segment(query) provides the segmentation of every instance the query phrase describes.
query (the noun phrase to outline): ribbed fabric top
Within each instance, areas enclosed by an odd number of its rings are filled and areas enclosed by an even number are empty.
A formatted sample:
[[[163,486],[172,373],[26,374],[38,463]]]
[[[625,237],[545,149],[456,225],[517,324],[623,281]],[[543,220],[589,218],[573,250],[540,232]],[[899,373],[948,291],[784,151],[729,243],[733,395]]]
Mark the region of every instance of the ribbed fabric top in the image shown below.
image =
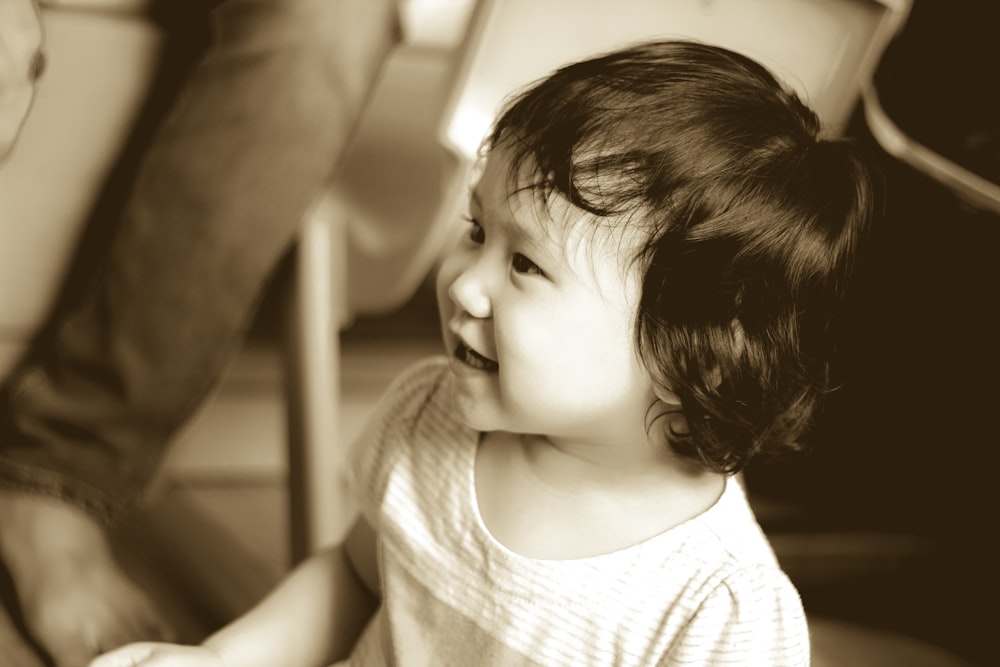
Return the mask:
[[[384,665],[454,667],[533,665],[559,667],[674,665],[808,665],[808,632],[799,596],[778,565],[738,483],[729,479],[720,500],[703,514],[648,540],[606,555],[569,560],[540,560],[519,556],[493,538],[479,516],[473,468],[480,434],[458,421],[451,412],[451,376],[444,357],[420,362],[399,377],[383,398],[353,456],[352,476],[364,514],[379,534],[379,567],[385,599],[351,656],[352,667]]]

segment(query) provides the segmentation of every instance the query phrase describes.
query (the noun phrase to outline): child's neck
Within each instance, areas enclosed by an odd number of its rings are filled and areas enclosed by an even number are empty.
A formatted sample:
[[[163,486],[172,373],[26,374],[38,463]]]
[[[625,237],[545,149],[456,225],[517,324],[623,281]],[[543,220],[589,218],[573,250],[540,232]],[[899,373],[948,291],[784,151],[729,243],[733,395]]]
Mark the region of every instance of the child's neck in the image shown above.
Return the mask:
[[[642,439],[608,441],[558,438],[530,435],[516,435],[525,460],[533,474],[554,486],[573,486],[598,492],[605,490],[613,491],[619,487],[635,490],[643,486],[644,480],[658,489],[671,484],[685,483],[702,476],[703,472],[699,467],[673,454],[666,445],[656,446]]]
[[[702,513],[714,504],[724,488],[724,478],[698,469],[664,449],[662,453],[652,446],[632,449],[622,444],[616,455],[615,444],[560,440],[503,433],[485,433],[476,461],[476,493],[482,518],[495,538],[510,549],[525,556],[554,559],[581,558],[623,549],[666,531]]]

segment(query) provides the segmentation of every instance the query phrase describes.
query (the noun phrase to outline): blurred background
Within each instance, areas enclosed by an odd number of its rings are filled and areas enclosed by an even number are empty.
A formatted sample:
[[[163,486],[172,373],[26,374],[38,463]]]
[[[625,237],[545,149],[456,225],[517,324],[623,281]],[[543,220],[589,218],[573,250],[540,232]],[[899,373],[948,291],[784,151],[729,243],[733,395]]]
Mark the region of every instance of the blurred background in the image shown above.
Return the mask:
[[[996,579],[989,556],[996,504],[991,482],[997,468],[995,415],[998,369],[994,328],[998,283],[996,252],[1000,245],[1000,110],[995,94],[1000,53],[992,33],[998,25],[995,4],[970,0],[760,0],[755,3],[666,1],[629,4],[677,10],[688,22],[750,51],[759,43],[799,64],[797,85],[825,85],[824,111],[875,155],[886,180],[885,214],[861,260],[845,316],[837,325],[842,342],[834,376],[842,388],[832,395],[805,456],[751,468],[746,477],[759,517],[811,615],[940,646],[974,664],[990,664]],[[50,62],[22,142],[0,172],[0,375],[12,366],[46,316],[65,306],[101,255],[145,145],[193,61],[207,47],[209,0],[55,0],[44,9]],[[273,585],[290,564],[285,361],[287,306],[292,260],[261,304],[250,338],[213,396],[179,435],[143,510],[116,529],[121,558],[173,615],[185,636],[197,638],[243,610]],[[436,125],[467,29],[475,0],[406,0],[401,6],[405,38],[379,82],[338,186],[339,194],[364,203],[373,222],[347,225],[347,300],[339,304],[339,441],[351,440],[389,380],[410,361],[439,350],[436,308],[430,284],[436,247],[406,225],[407,215],[440,208],[445,174],[462,167],[463,140]],[[504,28],[520,34],[519,58],[534,62],[556,57],[552,43],[579,38],[585,50],[600,50],[585,39],[614,16],[616,3],[496,0],[527,7],[536,19]],[[408,258],[418,246],[425,262],[391,284],[357,257]],[[388,164],[425,179],[385,192]],[[831,664],[945,664],[891,661],[886,655]],[[478,63],[478,72],[516,71],[515,61]],[[833,652],[843,636],[837,633],[816,638]],[[874,634],[845,638],[864,646]],[[863,105],[859,92],[870,80],[873,84]],[[897,24],[882,18],[895,12],[906,20]],[[726,11],[744,12],[734,24]]]

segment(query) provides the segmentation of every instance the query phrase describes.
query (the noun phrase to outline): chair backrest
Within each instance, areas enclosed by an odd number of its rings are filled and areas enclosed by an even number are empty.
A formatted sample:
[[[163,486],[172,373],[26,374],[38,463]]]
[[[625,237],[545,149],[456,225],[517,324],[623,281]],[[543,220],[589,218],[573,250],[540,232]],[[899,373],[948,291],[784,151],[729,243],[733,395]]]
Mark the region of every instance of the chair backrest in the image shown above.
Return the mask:
[[[466,28],[477,0],[405,0],[401,5],[405,40],[387,57],[357,126],[352,143],[342,157],[336,177],[320,200],[316,213],[322,214],[325,203],[331,215],[346,213],[346,291],[340,320],[349,321],[354,315],[380,313],[402,305],[418,289],[446,242],[441,235],[448,231],[440,210],[443,204],[458,199],[457,185],[466,168],[459,156],[440,144],[438,132],[447,103],[452,98],[469,40]]]
[[[329,406],[337,404],[337,360],[329,323],[349,321],[351,314],[380,312],[403,304],[432,269],[465,204],[476,150],[505,95],[565,62],[628,42],[655,36],[682,35],[719,43],[757,57],[802,88],[828,122],[842,124],[910,0],[885,5],[868,0],[509,0],[440,0],[440,6],[473,10],[460,45],[442,51],[409,44],[391,54],[360,121],[355,141],[343,158],[336,178],[306,219],[299,263],[300,335],[294,373],[303,400],[292,400],[293,449],[300,464],[293,465],[292,506],[300,509],[293,551],[304,554],[327,542],[340,530],[329,509],[339,506],[327,474],[342,454],[329,449],[339,431]],[[422,7],[438,5],[438,0],[427,0]],[[339,270],[346,257],[346,275]]]
[[[463,208],[476,151],[504,98],[511,92],[572,60],[639,40],[660,37],[687,37],[724,46],[758,59],[800,91],[833,131],[843,128],[886,47],[905,19],[911,0],[614,0],[447,0],[449,11],[471,12],[461,44],[444,55],[404,49],[390,58],[359,128],[358,139],[346,156],[331,195],[352,210],[348,231],[348,312],[379,312],[404,302],[431,268]]]
[[[723,46],[757,59],[803,94],[831,130],[842,130],[883,52],[909,13],[910,0],[717,0],[545,0],[480,0],[470,26],[470,37],[460,72],[440,130],[443,142],[461,155],[471,159],[505,95],[569,61],[646,38],[685,37]]]

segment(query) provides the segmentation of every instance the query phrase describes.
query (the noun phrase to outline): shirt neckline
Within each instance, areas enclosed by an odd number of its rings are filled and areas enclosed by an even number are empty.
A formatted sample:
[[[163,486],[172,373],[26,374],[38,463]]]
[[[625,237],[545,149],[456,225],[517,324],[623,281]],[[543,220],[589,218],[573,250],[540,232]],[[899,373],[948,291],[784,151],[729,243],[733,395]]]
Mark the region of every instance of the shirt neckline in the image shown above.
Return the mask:
[[[717,514],[725,511],[725,507],[733,502],[733,495],[740,492],[739,486],[730,475],[725,478],[723,491],[715,502],[701,513],[681,523],[634,544],[601,554],[563,559],[536,558],[521,554],[509,548],[493,535],[481,514],[476,488],[475,460],[484,433],[469,429],[471,442],[469,447],[462,447],[461,464],[462,473],[461,478],[467,500],[462,511],[466,522],[478,540],[492,552],[499,555],[509,562],[553,566],[576,564],[584,565],[615,560],[635,560],[640,554],[673,551],[677,544],[711,520]]]

